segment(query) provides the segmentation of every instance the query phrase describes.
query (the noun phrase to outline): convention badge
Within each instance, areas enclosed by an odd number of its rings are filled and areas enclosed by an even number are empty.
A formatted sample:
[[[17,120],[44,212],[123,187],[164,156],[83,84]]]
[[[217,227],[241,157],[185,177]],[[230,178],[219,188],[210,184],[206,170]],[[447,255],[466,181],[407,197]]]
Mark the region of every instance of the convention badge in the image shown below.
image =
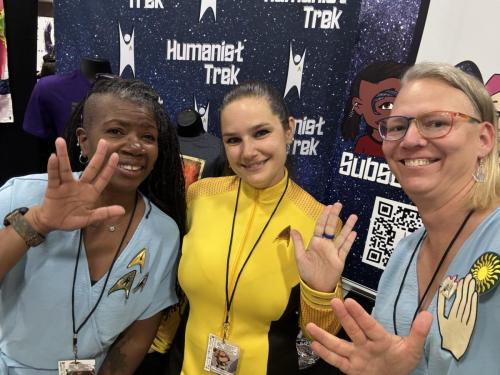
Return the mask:
[[[311,348],[311,340],[305,336],[301,330],[296,339],[296,346],[298,357],[299,366],[299,370],[302,370],[312,366],[318,361],[319,357]]]
[[[237,346],[226,341],[225,342],[220,338],[212,334],[209,334],[204,370],[221,375],[232,375],[236,373],[238,363],[240,348]]]
[[[500,257],[497,253],[491,252],[486,252],[479,256],[469,271],[473,276],[476,282],[476,289],[479,295],[484,294],[494,289],[499,284],[500,278]]]
[[[96,375],[95,363],[95,359],[86,359],[84,360],[66,360],[58,362],[59,375]]]

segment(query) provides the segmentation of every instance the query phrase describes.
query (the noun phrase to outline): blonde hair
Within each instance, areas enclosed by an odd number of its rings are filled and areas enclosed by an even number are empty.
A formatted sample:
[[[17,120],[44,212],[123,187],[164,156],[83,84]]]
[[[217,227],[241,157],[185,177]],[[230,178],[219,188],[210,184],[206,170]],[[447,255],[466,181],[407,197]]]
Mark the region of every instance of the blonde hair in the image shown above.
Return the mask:
[[[482,83],[475,77],[449,64],[424,62],[417,64],[410,68],[404,75],[401,82],[402,86],[412,81],[423,79],[433,79],[441,81],[450,86],[463,92],[469,99],[475,110],[479,115],[480,122],[487,122],[493,125],[497,136],[492,148],[488,154],[483,158],[486,175],[485,181],[481,183],[476,183],[471,191],[469,198],[469,203],[471,208],[479,210],[490,208],[496,205],[500,202],[500,178],[499,157],[498,152],[499,148],[498,119],[494,105],[488,92]]]

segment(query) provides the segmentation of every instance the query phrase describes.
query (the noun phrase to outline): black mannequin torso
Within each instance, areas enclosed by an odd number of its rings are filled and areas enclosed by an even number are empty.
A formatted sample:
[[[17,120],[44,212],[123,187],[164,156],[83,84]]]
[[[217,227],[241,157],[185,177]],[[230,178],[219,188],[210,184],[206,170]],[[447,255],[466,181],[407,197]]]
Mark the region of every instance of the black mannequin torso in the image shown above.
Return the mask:
[[[220,176],[224,173],[226,162],[224,149],[221,140],[215,136],[205,131],[201,117],[199,113],[193,109],[189,108],[177,114],[177,132],[181,155],[183,159],[186,184],[187,187],[193,182],[204,177],[215,177]]]
[[[105,73],[112,74],[111,66],[109,61],[105,59],[85,57],[81,59],[80,70],[83,75],[90,81],[94,81],[96,74],[101,73]]]
[[[195,137],[205,133],[202,122],[201,117],[198,112],[192,109],[188,109],[181,112],[177,115],[177,132],[179,136],[184,137]]]

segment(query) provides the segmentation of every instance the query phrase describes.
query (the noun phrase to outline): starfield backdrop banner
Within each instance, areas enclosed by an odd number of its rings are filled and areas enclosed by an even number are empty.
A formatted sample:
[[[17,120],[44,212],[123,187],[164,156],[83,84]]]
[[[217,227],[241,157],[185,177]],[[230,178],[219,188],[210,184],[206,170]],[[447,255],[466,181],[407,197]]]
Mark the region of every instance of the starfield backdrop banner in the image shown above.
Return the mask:
[[[388,112],[399,85],[399,75],[404,65],[414,60],[429,0],[414,0],[398,2],[391,0],[299,0],[293,1],[259,0],[186,0],[180,1],[158,0],[57,0],[55,4],[55,38],[58,42],[57,57],[59,73],[78,69],[81,58],[90,56],[110,59],[115,74],[125,77],[136,77],[152,85],[160,94],[166,109],[172,118],[183,109],[193,106],[203,116],[204,126],[211,134],[220,135],[218,110],[223,94],[235,85],[250,79],[260,79],[272,84],[281,91],[297,123],[295,138],[290,150],[291,176],[322,203],[340,201],[344,203],[346,213],[356,213],[361,217],[357,229],[359,236],[349,257],[344,278],[348,283],[372,294],[376,289],[378,280],[395,243],[418,225],[418,216],[389,170],[380,153],[380,143],[372,121]],[[369,74],[359,74],[367,68]]]

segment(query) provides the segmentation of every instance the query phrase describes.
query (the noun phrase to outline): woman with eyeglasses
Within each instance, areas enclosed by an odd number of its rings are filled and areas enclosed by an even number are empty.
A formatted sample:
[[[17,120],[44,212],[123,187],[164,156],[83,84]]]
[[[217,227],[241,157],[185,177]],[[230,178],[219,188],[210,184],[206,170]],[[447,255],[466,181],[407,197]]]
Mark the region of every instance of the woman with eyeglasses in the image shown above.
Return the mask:
[[[479,81],[458,69],[444,64],[422,63],[414,66],[403,77],[401,89],[395,101],[391,116],[379,122],[380,135],[383,139],[383,150],[390,167],[405,191],[418,208],[424,227],[399,242],[380,281],[373,316],[368,315],[354,300],[332,300],[332,308],[353,342],[347,342],[330,335],[313,324],[307,328],[316,341],[312,348],[323,358],[347,374],[401,374],[458,375],[473,374],[479,370],[485,373],[498,373],[498,354],[500,290],[497,286],[500,279],[500,187],[497,140],[497,123],[494,106],[488,93]]]
[[[158,94],[140,81],[109,78],[96,81],[87,98],[77,106],[66,131],[66,140],[56,139],[56,154],[51,155],[48,162],[48,173],[10,179],[0,190],[0,215],[5,218],[0,231],[0,373],[21,375],[62,373],[95,369],[98,374],[132,374],[146,353],[154,337],[163,310],[176,302],[175,281],[179,242],[185,227],[185,203],[184,184],[176,134],[158,100]],[[83,173],[72,173],[70,160],[80,163]]]

